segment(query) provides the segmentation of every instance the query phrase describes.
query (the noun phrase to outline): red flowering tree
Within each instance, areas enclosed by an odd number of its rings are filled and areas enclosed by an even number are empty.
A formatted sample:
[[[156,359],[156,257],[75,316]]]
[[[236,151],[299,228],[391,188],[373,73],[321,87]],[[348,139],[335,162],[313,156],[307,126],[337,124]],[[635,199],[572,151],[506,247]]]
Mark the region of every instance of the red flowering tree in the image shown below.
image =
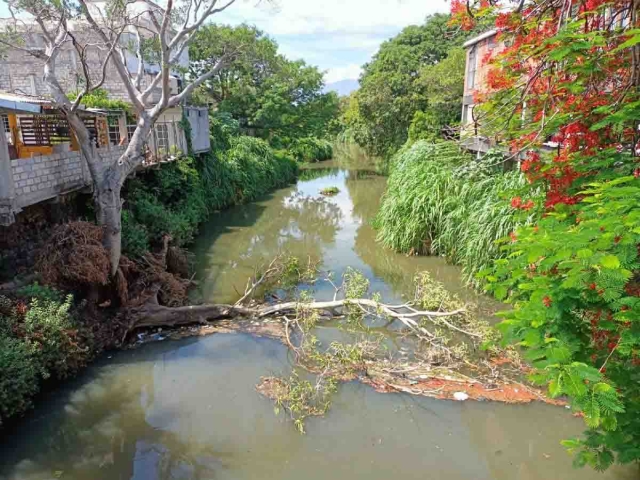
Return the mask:
[[[589,428],[582,438],[564,442],[576,455],[576,464],[605,469],[615,461],[626,463],[640,461],[640,190],[640,21],[640,0],[452,0],[453,19],[463,28],[472,28],[476,19],[494,15],[501,47],[485,61],[491,65],[485,89],[475,96],[484,100],[477,115],[488,136],[502,138],[532,186],[543,185],[546,190],[545,204],[535,206],[524,191],[511,200],[513,209],[537,209],[541,218],[536,226],[519,229],[503,242],[511,255],[497,262],[494,271],[480,273],[496,296],[512,303],[513,309],[505,313],[501,327],[506,339],[525,347],[527,358],[536,367],[535,380],[548,384],[551,396],[568,395],[574,409],[582,413]]]

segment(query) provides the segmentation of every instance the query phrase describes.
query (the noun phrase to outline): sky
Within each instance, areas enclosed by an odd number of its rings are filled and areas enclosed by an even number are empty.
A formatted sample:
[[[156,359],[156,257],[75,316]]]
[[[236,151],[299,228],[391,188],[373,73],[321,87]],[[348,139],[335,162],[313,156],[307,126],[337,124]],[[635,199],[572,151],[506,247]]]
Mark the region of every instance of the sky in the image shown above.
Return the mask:
[[[427,15],[438,12],[449,12],[449,3],[445,0],[238,0],[234,5],[217,17],[216,22],[234,24],[244,23],[254,24],[267,33],[278,42],[281,52],[291,59],[302,59],[326,71],[325,80],[330,83],[346,79],[357,79],[361,71],[361,66],[369,60],[383,41],[394,36],[407,26],[422,23]]]
[[[394,36],[408,25],[422,23],[427,15],[438,12],[447,12],[450,6],[446,0],[239,0],[224,12],[211,18],[213,22],[233,25],[243,23],[253,24],[263,30],[278,42],[281,52],[291,59],[302,59],[326,72],[325,79],[327,83],[358,78],[363,64],[370,60],[383,41]],[[8,16],[5,2],[0,0],[0,17]]]

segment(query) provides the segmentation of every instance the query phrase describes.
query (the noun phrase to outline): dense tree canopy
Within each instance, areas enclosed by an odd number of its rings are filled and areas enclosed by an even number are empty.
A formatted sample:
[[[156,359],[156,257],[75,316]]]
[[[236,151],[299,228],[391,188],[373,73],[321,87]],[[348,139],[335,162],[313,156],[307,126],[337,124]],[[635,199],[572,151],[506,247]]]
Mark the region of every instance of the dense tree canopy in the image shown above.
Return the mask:
[[[458,48],[472,33],[450,25],[450,16],[438,13],[427,18],[426,22],[422,25],[408,27],[395,37],[383,43],[379,50],[370,63],[366,64],[360,81],[361,87],[357,94],[357,99],[350,104],[351,111],[343,120],[355,139],[373,153],[383,156],[392,153],[406,142],[411,124],[417,114],[415,131],[423,139],[425,127],[430,133],[460,120],[465,57],[464,52]]]
[[[323,136],[330,121],[336,116],[338,109],[338,99],[335,93],[323,93],[323,73],[315,67],[307,65],[304,61],[291,61],[279,54],[277,43],[255,27],[243,25],[237,27],[209,25],[199,31],[190,51],[192,61],[191,74],[196,75],[225,54],[234,52],[227,68],[207,81],[197,93],[198,101],[215,106],[218,111],[229,113],[240,122],[241,128],[264,138],[278,138],[287,143],[293,138],[312,136]]]

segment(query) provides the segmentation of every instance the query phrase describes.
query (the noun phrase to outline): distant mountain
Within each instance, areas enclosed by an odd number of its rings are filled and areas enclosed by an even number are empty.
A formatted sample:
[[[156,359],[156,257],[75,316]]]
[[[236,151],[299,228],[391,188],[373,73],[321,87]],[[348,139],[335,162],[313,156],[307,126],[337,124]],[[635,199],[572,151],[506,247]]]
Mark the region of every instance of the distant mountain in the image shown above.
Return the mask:
[[[325,85],[325,92],[334,91],[340,96],[344,96],[348,95],[355,90],[359,89],[359,84],[358,80],[354,79],[345,79],[335,82],[329,83]]]

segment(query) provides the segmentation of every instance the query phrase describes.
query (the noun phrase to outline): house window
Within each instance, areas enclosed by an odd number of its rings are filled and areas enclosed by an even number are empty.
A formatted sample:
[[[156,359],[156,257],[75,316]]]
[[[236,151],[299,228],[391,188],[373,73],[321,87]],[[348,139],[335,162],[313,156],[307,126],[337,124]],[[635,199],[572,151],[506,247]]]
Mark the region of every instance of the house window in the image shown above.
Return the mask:
[[[8,144],[11,145],[13,144],[13,141],[9,124],[9,120],[7,115],[2,115],[0,116],[2,127],[1,134],[5,135]]]
[[[477,49],[474,45],[469,52],[468,60],[467,81],[467,88],[472,90],[475,86],[475,81],[477,66]]]
[[[117,116],[109,116],[107,119],[108,125],[109,144],[113,145],[119,145],[121,140],[119,124]]]
[[[132,138],[137,126],[136,124],[127,124],[127,134],[128,140],[129,142]]]
[[[120,134],[119,125],[115,125],[109,124],[108,131],[109,137],[109,141],[111,145],[119,145],[121,139]]]
[[[165,153],[169,151],[169,133],[168,129],[167,124],[163,123],[159,123],[155,125],[156,140],[156,144],[157,150],[161,151]]]

